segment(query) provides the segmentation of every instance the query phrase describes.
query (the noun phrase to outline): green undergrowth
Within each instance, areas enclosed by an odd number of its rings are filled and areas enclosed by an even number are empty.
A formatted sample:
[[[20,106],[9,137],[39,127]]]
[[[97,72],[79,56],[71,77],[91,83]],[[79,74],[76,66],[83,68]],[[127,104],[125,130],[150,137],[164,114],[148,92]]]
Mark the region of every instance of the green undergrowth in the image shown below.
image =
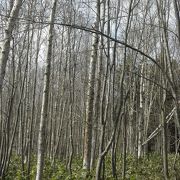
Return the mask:
[[[127,156],[126,180],[163,180],[163,167],[162,158],[158,155],[152,154],[137,161],[136,159],[131,156]],[[61,162],[56,160],[53,167],[50,160],[46,159],[45,162],[43,177],[44,180],[82,180],[80,179],[90,180],[95,178],[95,168],[87,177],[87,173],[82,170],[82,158],[74,158],[72,165],[72,172],[71,176],[69,172],[66,168],[65,162]],[[14,155],[11,160],[8,172],[6,176],[5,180],[24,180],[28,179],[27,174],[27,165],[24,166],[24,172],[22,169],[21,157]],[[172,180],[176,179],[180,179],[180,158],[178,155],[175,170],[173,166],[175,157],[172,153],[168,156],[169,168],[169,179]],[[107,156],[105,162],[106,160],[105,167],[105,180],[113,180],[112,174],[111,161],[111,157]],[[35,180],[36,168],[36,159],[34,156],[31,163],[31,170],[29,179]],[[122,158],[117,156],[117,166],[116,164],[117,172],[117,179],[120,180],[122,171]],[[84,177],[86,173],[86,178]]]

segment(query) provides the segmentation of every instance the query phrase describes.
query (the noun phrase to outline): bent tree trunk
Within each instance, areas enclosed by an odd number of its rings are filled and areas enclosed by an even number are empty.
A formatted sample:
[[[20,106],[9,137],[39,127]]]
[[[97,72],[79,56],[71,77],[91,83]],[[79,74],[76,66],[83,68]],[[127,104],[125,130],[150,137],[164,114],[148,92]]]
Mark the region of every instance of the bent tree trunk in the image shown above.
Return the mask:
[[[44,159],[44,155],[45,147],[44,149],[45,133],[45,123],[47,119],[48,106],[49,90],[50,79],[51,61],[52,52],[53,36],[54,23],[56,8],[57,0],[54,0],[53,3],[50,19],[49,31],[48,46],[46,64],[44,76],[44,85],[42,101],[41,115],[40,122],[39,134],[38,141],[38,146],[37,163],[37,167],[36,180],[40,180],[42,179],[43,169]]]
[[[17,18],[22,4],[22,0],[16,0],[14,3],[14,4],[11,11],[10,16],[8,19],[8,21],[7,26],[5,30],[4,43],[3,42],[2,50],[0,56],[0,96],[2,92],[3,82],[5,75],[6,67],[10,50],[10,43],[12,35],[12,32],[14,28],[15,24],[15,18]]]

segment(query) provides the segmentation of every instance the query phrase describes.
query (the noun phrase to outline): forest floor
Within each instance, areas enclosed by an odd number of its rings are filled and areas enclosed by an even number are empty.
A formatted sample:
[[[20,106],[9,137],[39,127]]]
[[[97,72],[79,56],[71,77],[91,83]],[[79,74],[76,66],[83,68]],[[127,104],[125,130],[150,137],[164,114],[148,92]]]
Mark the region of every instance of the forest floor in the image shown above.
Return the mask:
[[[131,156],[127,156],[127,161],[126,176],[127,180],[163,180],[163,169],[162,158],[158,155],[152,154],[148,156],[141,159],[137,162],[137,160]],[[74,158],[72,165],[72,175],[69,175],[68,169],[66,171],[66,163],[61,162],[57,160],[52,168],[50,160],[46,159],[45,164],[43,176],[44,176],[43,180],[79,180],[84,179],[82,176],[83,172],[82,167],[82,158]],[[26,164],[25,164],[23,172],[22,167],[22,163],[21,158],[17,156],[13,156],[9,168],[8,173],[5,180],[23,180],[27,179]],[[180,180],[180,156],[177,156],[175,166],[174,168],[174,163],[175,155],[169,154],[168,158],[169,172],[169,180]],[[112,174],[111,161],[111,157],[106,157],[105,170],[105,180],[113,180]],[[121,157],[118,157],[116,166],[117,172],[117,179],[120,180],[121,178],[122,166],[122,162]],[[33,158],[33,163],[32,161],[31,168],[30,179],[34,180],[36,172],[36,158]],[[86,180],[95,179],[95,171],[94,169]]]

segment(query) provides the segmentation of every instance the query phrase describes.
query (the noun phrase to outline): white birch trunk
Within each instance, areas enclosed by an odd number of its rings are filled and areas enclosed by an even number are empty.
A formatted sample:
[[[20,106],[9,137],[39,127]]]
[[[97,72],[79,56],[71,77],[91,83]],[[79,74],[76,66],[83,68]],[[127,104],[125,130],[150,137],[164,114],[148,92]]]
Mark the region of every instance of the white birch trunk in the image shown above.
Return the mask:
[[[83,167],[83,169],[87,170],[88,172],[90,169],[91,158],[92,134],[92,124],[93,116],[94,94],[95,78],[96,68],[97,58],[98,56],[97,51],[99,39],[97,34],[94,34],[93,37],[93,42],[92,53],[90,61],[90,68],[89,72],[87,96],[86,109],[86,113],[85,128],[84,147]],[[97,15],[95,25],[95,29],[98,30],[99,28],[99,16],[100,2],[101,1],[97,0]]]
[[[139,114],[138,129],[138,157],[139,159],[142,155],[142,145],[143,129],[143,99],[144,85],[143,76],[144,68],[144,64],[143,62],[141,69],[141,74],[142,76],[140,80],[140,101],[139,110]]]
[[[0,96],[2,92],[3,83],[6,71],[6,67],[10,50],[10,43],[12,35],[12,32],[14,28],[16,21],[14,20],[18,17],[19,11],[20,9],[22,4],[22,0],[16,0],[14,3],[14,4],[11,11],[10,16],[8,19],[7,28],[6,26],[4,40],[2,47],[2,50],[0,54]]]
[[[44,145],[45,137],[45,123],[47,119],[48,109],[49,88],[50,80],[51,61],[52,52],[53,36],[54,23],[56,8],[57,0],[54,0],[53,2],[51,14],[50,19],[49,31],[48,44],[47,56],[46,63],[45,71],[44,76],[44,85],[42,101],[41,115],[40,122],[39,134],[38,141],[38,146],[37,163],[37,167],[36,180],[41,180],[42,178],[43,171],[44,157],[44,153],[45,149]]]

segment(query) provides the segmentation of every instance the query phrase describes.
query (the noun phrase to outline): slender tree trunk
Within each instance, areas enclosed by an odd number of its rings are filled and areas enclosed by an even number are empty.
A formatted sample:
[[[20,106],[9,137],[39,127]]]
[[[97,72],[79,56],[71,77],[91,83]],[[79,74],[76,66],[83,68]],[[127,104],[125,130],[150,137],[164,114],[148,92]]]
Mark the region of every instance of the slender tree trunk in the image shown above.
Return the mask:
[[[51,61],[52,52],[53,36],[54,24],[55,14],[56,10],[57,0],[54,0],[52,4],[52,8],[50,20],[51,24],[49,26],[49,31],[48,46],[47,55],[44,78],[44,85],[42,101],[41,115],[40,122],[39,134],[38,141],[38,146],[37,163],[37,167],[36,180],[42,180],[44,161],[44,157],[45,149],[44,145],[45,137],[45,125],[47,120],[48,110],[49,89],[50,79]]]
[[[127,139],[127,127],[126,129],[127,125],[127,121],[125,115],[124,117],[123,122],[123,126],[121,127],[124,127],[123,138],[123,157],[122,168],[123,166],[122,171],[122,179],[125,179],[126,175],[126,155],[127,141],[126,143]],[[124,80],[127,61],[127,46],[125,46],[124,53],[124,59],[122,72],[121,77],[121,82],[120,80],[121,84],[120,83],[121,88],[120,90],[121,92],[121,97],[122,105],[126,102],[123,102],[123,94],[124,96],[123,84]],[[127,43],[128,42],[128,38],[129,30],[131,26],[131,16],[132,10],[133,0],[131,0],[129,4],[128,14],[126,27],[125,34],[125,43]]]
[[[178,8],[178,2],[179,4],[178,0],[173,0],[175,14],[177,26],[177,30],[178,34],[179,46],[180,44],[180,4]]]
[[[8,23],[6,28],[5,31],[4,44],[3,42],[2,50],[0,56],[0,94],[1,96],[3,85],[3,83],[6,71],[6,67],[10,50],[10,43],[12,36],[12,32],[14,28],[16,21],[17,16],[18,18],[19,11],[21,7],[22,3],[22,0],[16,0],[14,3],[14,4],[11,11],[10,16],[8,19]]]
[[[168,159],[167,144],[167,125],[165,121],[165,117],[164,113],[165,115],[164,109],[165,111],[164,106],[162,110],[161,111],[162,130],[162,143],[163,159],[163,166],[164,176],[165,180],[168,180],[169,179],[168,164]]]
[[[34,122],[35,116],[35,111],[36,93],[37,79],[38,57],[40,49],[40,42],[42,30],[38,30],[41,32],[38,32],[37,46],[37,50],[35,60],[35,67],[34,80],[33,89],[32,100],[32,104],[31,119],[29,127],[29,135],[28,139],[29,137],[28,145],[27,166],[27,171],[28,177],[29,179],[31,165],[31,161],[32,147],[32,143],[33,129],[33,125],[35,121]]]
[[[126,160],[127,152],[127,131],[126,133],[127,129],[127,124],[126,120],[127,122],[126,117],[127,119],[126,114],[123,118],[123,127],[122,125],[123,129],[123,152],[122,167],[122,179],[125,180],[126,178],[126,168],[127,164]]]
[[[94,98],[94,94],[95,78],[96,66],[98,55],[97,50],[98,46],[99,38],[97,34],[94,34],[93,40],[93,44],[92,53],[90,61],[90,67],[89,74],[87,95],[86,112],[85,129],[84,146],[84,150],[83,165],[83,169],[87,170],[88,171],[90,170],[91,156],[91,152],[92,134],[92,128],[93,112]],[[99,26],[100,4],[100,0],[97,0],[96,9],[97,7],[97,15],[95,25],[95,29],[98,30],[99,30]]]
[[[166,109],[165,105],[166,95],[166,91],[162,89],[160,89],[160,96],[161,112],[160,117],[162,125],[162,149],[163,165],[163,171],[165,180],[168,180],[169,178],[168,164],[168,160],[167,143],[167,125],[165,115]],[[168,64],[166,56],[165,50],[162,45],[161,62],[161,64],[164,65],[164,69],[166,70],[168,66]],[[167,83],[164,77],[160,73],[160,81],[164,87],[168,86],[166,85]]]
[[[114,120],[115,114],[115,86],[116,70],[116,58],[117,44],[118,43],[114,42],[113,53],[113,66],[112,64],[113,72],[113,86],[112,93],[113,97],[112,102],[113,108],[112,112],[113,111],[112,117]],[[111,159],[112,173],[113,177],[117,179],[116,164],[116,141],[113,141],[111,153]],[[120,2],[122,1],[118,0],[117,9],[115,24],[115,39],[117,39],[118,31],[119,24],[118,23],[118,19],[120,12],[121,3]],[[118,136],[119,138],[119,134],[118,132]]]
[[[143,117],[144,119],[143,112],[143,101],[144,85],[143,79],[141,76],[140,81],[140,94],[139,107],[139,111],[138,126],[138,159],[141,158],[142,154],[142,149],[143,151],[142,146],[143,130]],[[141,75],[143,75],[144,69],[144,62],[141,67]]]

